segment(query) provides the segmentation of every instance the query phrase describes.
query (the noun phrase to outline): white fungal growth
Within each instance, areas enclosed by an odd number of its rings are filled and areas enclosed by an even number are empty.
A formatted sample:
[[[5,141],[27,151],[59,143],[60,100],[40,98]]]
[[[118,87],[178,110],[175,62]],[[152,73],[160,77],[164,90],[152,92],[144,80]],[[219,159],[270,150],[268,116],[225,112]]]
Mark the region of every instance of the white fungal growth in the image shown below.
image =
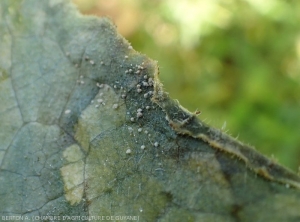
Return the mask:
[[[96,106],[95,104],[95,108],[98,108],[99,107],[98,103]]]
[[[104,84],[101,84],[97,82],[96,85],[97,87],[102,88],[104,87]]]
[[[137,113],[137,118],[140,118],[144,115],[140,112]]]
[[[103,103],[103,99],[97,99],[98,104],[99,103]]]
[[[145,93],[144,96],[144,98],[147,98],[148,97],[148,93]]]
[[[118,107],[118,104],[113,104],[112,108],[115,109],[119,108]]]
[[[138,128],[138,132],[142,132],[142,128]]]
[[[146,87],[150,85],[146,82],[144,81],[142,82],[143,86],[147,86]]]
[[[149,78],[148,81],[149,86],[153,86],[153,79],[151,78]]]
[[[142,109],[140,108],[136,111],[138,112],[142,112]]]
[[[131,122],[134,122],[135,118],[134,120],[134,117],[132,117],[130,118]]]
[[[147,79],[149,77],[146,75],[144,75],[144,79]]]
[[[92,60],[90,60],[90,64],[93,65],[96,63]]]
[[[159,145],[158,142],[155,142],[154,145],[156,147],[160,146]]]
[[[139,74],[140,72],[140,70],[138,70],[137,69],[136,74]]]
[[[137,88],[141,88],[141,85],[139,84],[136,85]]]
[[[137,91],[139,93],[143,92],[142,91],[142,89],[138,88]]]
[[[146,106],[146,109],[149,110],[150,108],[150,106]]]
[[[126,94],[122,94],[121,97],[122,98],[124,98],[122,99],[126,98]]]
[[[127,149],[126,152],[126,154],[131,154],[131,149]]]
[[[143,151],[145,149],[145,145],[142,145],[141,148]]]
[[[126,60],[127,58],[128,60],[128,56],[127,55],[124,56]]]
[[[67,110],[65,110],[65,114],[68,114],[72,111],[69,109]]]

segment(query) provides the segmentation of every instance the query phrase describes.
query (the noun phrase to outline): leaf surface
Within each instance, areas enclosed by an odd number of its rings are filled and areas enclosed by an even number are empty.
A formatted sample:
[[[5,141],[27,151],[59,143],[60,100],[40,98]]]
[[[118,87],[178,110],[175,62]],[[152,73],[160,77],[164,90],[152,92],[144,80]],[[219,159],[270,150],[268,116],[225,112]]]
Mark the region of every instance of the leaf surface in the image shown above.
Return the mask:
[[[159,72],[156,62],[137,52],[117,32],[111,21],[105,18],[87,17],[80,15],[68,1],[55,0],[43,1],[34,0],[20,1],[6,1],[0,3],[0,51],[0,123],[0,216],[18,215],[31,217],[36,215],[85,216],[136,216],[141,221],[295,221],[300,219],[299,177],[261,155],[251,148],[200,121],[196,116],[183,108],[163,91],[158,78]]]

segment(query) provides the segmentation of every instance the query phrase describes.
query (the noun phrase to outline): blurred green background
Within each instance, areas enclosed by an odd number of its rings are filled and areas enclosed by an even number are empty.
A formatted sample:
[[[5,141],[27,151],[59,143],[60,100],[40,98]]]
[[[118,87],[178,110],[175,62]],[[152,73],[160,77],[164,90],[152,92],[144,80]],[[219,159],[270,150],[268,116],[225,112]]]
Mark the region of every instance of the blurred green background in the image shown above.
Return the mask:
[[[215,127],[219,128],[244,142],[248,143],[261,152],[297,172],[300,164],[300,37],[300,1],[270,0],[183,0],[73,0],[82,13],[110,17],[116,24],[120,33],[131,42],[134,49],[158,61],[160,68],[160,78],[172,98],[179,100],[182,105],[192,111],[197,109],[202,111],[200,118]]]

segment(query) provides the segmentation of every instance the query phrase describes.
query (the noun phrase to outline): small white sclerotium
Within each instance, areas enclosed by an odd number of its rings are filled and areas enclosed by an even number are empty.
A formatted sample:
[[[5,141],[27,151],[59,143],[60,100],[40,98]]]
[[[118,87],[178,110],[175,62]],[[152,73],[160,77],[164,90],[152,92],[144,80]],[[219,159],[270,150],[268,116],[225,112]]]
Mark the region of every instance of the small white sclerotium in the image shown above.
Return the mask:
[[[65,109],[65,114],[68,114],[72,112],[70,111],[72,110],[68,109],[66,111]]]
[[[131,149],[127,149],[126,152],[126,154],[131,154]]]
[[[137,118],[140,118],[144,115],[140,112],[137,113]]]
[[[159,145],[158,142],[155,142],[154,145],[156,147],[160,146]]]

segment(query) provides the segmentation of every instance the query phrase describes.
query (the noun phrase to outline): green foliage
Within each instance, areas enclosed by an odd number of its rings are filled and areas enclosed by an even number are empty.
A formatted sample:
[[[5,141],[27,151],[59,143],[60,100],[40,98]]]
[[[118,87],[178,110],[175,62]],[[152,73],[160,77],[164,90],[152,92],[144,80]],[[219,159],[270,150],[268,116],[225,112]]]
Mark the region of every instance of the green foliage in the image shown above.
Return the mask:
[[[182,104],[192,110],[198,109],[202,111],[201,119],[206,119],[212,124],[220,128],[226,120],[228,132],[242,140],[250,143],[269,156],[273,155],[283,164],[297,171],[300,164],[300,139],[299,135],[300,121],[299,115],[300,111],[300,78],[299,19],[300,2],[288,3],[277,1],[278,5],[268,12],[263,14],[263,5],[256,7],[245,1],[231,1],[231,4],[224,4],[223,8],[227,10],[231,17],[226,27],[218,27],[211,25],[210,32],[203,36],[199,35],[196,43],[193,48],[186,49],[183,45],[175,43],[167,46],[161,45],[159,50],[150,44],[144,44],[144,38],[151,37],[142,31],[140,35],[132,35],[130,39],[135,47],[159,61],[162,73],[161,78],[167,90],[173,98],[179,99]],[[176,21],[168,20],[173,26],[177,27]],[[168,13],[161,10],[162,14]]]

